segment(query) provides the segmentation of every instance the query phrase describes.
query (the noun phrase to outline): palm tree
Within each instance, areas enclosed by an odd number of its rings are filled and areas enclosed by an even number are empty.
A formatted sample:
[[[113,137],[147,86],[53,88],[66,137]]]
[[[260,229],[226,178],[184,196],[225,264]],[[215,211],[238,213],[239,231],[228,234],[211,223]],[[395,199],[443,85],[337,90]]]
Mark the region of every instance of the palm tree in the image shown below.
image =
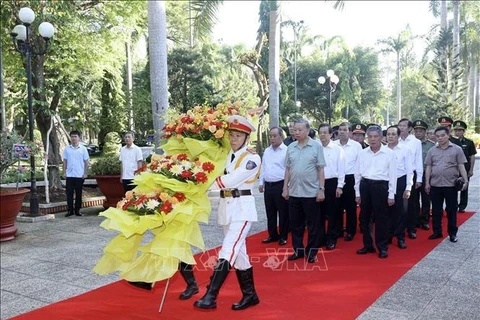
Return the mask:
[[[403,31],[396,37],[390,37],[386,39],[381,39],[376,42],[384,47],[381,51],[385,53],[396,53],[396,66],[397,88],[397,121],[402,118],[401,99],[401,52],[407,47],[410,42],[411,38],[411,32],[409,27],[407,24],[407,28]]]
[[[269,30],[269,89],[270,93],[269,100],[269,114],[270,126],[275,127],[279,127],[279,103],[280,81],[280,20],[279,10],[280,8],[280,2],[274,1],[270,1]]]
[[[155,152],[160,154],[160,133],[164,126],[166,113],[168,109],[168,78],[167,55],[166,19],[165,0],[158,1],[148,1],[148,29],[149,35],[148,39],[149,47],[150,73],[150,84],[151,90],[153,123],[155,134]]]

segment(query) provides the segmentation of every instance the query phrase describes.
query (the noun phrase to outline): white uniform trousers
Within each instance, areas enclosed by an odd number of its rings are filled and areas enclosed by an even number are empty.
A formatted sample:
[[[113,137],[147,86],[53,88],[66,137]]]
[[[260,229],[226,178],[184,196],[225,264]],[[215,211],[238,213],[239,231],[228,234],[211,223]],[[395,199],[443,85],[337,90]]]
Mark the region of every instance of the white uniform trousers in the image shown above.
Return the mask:
[[[248,270],[251,266],[248,255],[246,249],[246,238],[253,222],[247,221],[235,221],[223,226],[225,234],[221,250],[220,250],[218,258],[227,260],[235,269],[240,270]]]

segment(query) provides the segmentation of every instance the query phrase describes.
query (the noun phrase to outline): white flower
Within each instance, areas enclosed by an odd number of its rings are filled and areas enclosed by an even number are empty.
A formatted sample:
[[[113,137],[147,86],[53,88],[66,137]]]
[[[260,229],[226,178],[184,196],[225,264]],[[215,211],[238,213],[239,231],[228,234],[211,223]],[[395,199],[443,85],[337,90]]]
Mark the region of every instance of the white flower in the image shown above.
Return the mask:
[[[160,203],[159,202],[159,201],[153,199],[149,199],[146,203],[145,205],[147,209],[152,210],[153,210],[157,207],[158,207]]]
[[[182,160],[181,162],[181,166],[185,169],[183,170],[189,170],[192,166],[191,162],[186,160]]]
[[[170,170],[173,174],[180,175],[183,170],[182,166],[180,165],[173,165]]]
[[[203,172],[203,169],[200,167],[195,167],[190,171],[192,171],[194,175],[200,172]]]

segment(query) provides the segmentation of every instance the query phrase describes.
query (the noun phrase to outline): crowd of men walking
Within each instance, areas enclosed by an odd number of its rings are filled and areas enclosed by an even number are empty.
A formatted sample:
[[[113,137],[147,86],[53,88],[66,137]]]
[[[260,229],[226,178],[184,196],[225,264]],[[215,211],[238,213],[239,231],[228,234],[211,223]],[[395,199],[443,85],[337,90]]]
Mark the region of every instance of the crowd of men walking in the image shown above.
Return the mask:
[[[430,216],[432,220],[432,233],[428,239],[442,238],[442,216],[445,208],[448,220],[448,235],[451,242],[457,242],[457,212],[464,212],[468,202],[468,182],[473,173],[476,150],[473,142],[464,136],[467,125],[461,120],[454,121],[447,116],[438,118],[438,126],[430,129],[424,120],[411,121],[405,118],[384,130],[376,124],[350,124],[345,122],[335,127],[325,124],[318,126],[318,141],[307,120],[298,119],[289,124],[289,136],[285,139],[283,130],[278,127],[270,128],[270,145],[264,152],[260,177],[259,190],[264,196],[269,236],[262,243],[277,242],[285,246],[290,231],[294,252],[288,259],[306,258],[309,263],[315,263],[318,249],[334,250],[340,238],[351,242],[357,234],[357,205],[360,210],[358,219],[363,239],[363,247],[357,250],[357,254],[378,253],[379,258],[388,258],[388,245],[395,239],[399,248],[407,249],[406,237],[415,240],[417,227],[428,231]],[[308,233],[306,246],[303,240],[306,229]]]

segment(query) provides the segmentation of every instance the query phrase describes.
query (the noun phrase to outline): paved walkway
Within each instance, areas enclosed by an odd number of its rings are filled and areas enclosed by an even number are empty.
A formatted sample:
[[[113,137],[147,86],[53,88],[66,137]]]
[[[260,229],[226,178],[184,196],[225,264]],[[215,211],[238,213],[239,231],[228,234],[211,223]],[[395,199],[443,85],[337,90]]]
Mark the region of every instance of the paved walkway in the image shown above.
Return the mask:
[[[54,220],[35,223],[17,223],[20,235],[13,241],[1,243],[1,303],[0,318],[5,319],[91,290],[119,280],[118,276],[100,276],[93,274],[91,270],[101,256],[103,247],[111,240],[113,233],[98,227],[103,218],[98,215],[102,208],[85,208],[85,216],[65,218],[63,214],[58,214]],[[459,243],[452,244],[446,239],[407,273],[361,315],[359,319],[448,319],[465,320],[480,319],[480,165],[477,165],[469,190],[470,196],[468,211],[478,212],[459,228]],[[220,246],[222,239],[222,231],[215,223],[216,212],[212,212],[210,225],[201,225],[207,248]],[[255,194],[259,211],[259,222],[253,225],[251,233],[256,233],[266,229],[266,221],[262,195]],[[211,198],[219,197],[212,193]]]

